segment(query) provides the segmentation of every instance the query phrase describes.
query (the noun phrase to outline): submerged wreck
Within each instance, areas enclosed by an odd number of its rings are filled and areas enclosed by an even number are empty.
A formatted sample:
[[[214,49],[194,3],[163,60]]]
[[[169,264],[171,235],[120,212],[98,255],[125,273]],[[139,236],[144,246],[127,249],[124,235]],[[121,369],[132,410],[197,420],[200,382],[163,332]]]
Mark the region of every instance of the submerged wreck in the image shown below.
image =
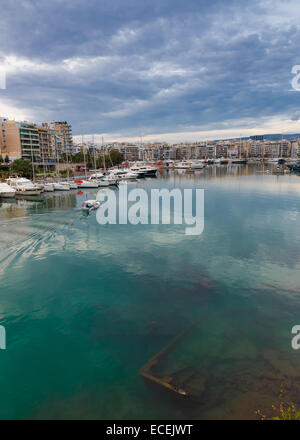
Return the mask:
[[[169,355],[171,355],[173,351],[177,349],[181,342],[191,333],[192,333],[197,326],[197,324],[195,324],[187,330],[186,330],[177,337],[167,346],[153,357],[149,362],[140,369],[139,373],[144,379],[163,387],[179,396],[187,398],[190,397],[199,397],[205,389],[206,375],[204,371],[193,366],[187,366],[179,369],[171,373],[164,371],[164,365]]]

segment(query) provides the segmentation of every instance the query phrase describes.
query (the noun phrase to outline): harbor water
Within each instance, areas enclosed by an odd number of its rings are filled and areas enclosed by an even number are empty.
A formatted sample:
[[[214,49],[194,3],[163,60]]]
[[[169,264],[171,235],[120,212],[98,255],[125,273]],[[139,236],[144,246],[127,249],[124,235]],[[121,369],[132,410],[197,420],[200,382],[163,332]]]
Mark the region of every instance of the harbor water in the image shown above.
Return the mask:
[[[144,179],[128,183],[128,188],[199,188],[205,190],[205,228],[201,236],[187,236],[181,225],[98,225],[95,212],[83,216],[81,205],[84,200],[94,198],[98,190],[45,193],[39,197],[0,201],[0,324],[6,328],[7,350],[0,350],[0,419],[168,419],[257,418],[256,410],[272,416],[272,405],[277,405],[282,383],[299,409],[300,352],[291,348],[291,328],[300,322],[300,177],[296,175],[275,175],[258,165],[207,166],[207,168],[193,173],[182,171],[161,171],[156,179]],[[164,387],[146,380],[139,374],[140,370],[164,348],[164,355],[158,358],[153,374],[165,380],[176,377],[181,387],[187,386],[192,396],[179,396]]]

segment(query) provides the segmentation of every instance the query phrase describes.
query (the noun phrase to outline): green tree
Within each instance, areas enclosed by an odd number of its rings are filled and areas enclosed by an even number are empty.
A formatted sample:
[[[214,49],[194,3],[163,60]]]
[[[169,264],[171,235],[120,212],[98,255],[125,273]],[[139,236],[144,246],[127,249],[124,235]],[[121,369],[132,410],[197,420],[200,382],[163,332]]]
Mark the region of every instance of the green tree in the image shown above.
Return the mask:
[[[3,158],[1,154],[0,156],[0,164],[4,163],[3,162]]]
[[[10,156],[6,155],[4,160],[7,165],[10,161],[9,158],[9,157]]]
[[[28,161],[23,159],[17,159],[11,163],[9,167],[10,173],[25,177],[32,178],[32,166],[31,162]]]
[[[108,164],[110,165],[110,158],[111,160],[111,161],[114,166],[118,165],[122,163],[124,159],[123,156],[123,154],[116,150],[111,150],[109,155],[110,157]]]

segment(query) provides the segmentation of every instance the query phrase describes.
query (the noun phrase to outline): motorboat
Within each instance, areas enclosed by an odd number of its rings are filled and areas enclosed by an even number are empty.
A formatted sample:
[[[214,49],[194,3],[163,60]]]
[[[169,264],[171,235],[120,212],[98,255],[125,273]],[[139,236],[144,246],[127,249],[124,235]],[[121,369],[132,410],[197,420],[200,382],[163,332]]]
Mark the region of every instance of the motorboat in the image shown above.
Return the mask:
[[[126,174],[121,176],[121,179],[124,180],[134,180],[138,178],[139,176],[140,175],[136,172],[132,171],[127,171]]]
[[[33,185],[42,192],[44,192],[45,188],[44,189],[44,185],[45,184],[41,183],[34,182]],[[29,182],[31,182],[30,180]]]
[[[96,180],[91,179],[88,179],[84,180],[76,180],[75,182],[78,186],[78,188],[98,188],[99,184],[100,183]]]
[[[69,191],[70,189],[70,185],[68,183],[64,182],[55,182],[53,183],[54,187],[54,190],[57,191]]]
[[[137,173],[138,176],[141,177],[155,177],[157,174],[158,168],[152,166],[142,165],[135,165],[130,168],[131,173],[132,172]]]
[[[134,180],[138,178],[139,176],[138,172],[130,170],[131,169],[125,168],[127,169],[120,169],[112,170],[110,176],[113,176],[121,180]]]
[[[44,186],[44,191],[47,192],[54,192],[55,188],[54,189],[54,184],[52,183],[45,183]]]
[[[203,162],[201,161],[192,161],[191,164],[191,169],[197,170],[198,169],[203,169],[205,166]]]
[[[64,182],[66,183],[70,186],[70,190],[77,189],[78,189],[78,184],[72,181],[66,181],[68,182]]]
[[[91,180],[98,180],[104,177],[104,174],[102,172],[99,172],[92,174],[90,177]]]
[[[100,205],[100,202],[96,200],[87,200],[82,203],[82,210],[86,211],[90,211],[98,209]]]
[[[16,195],[27,195],[31,196],[40,195],[44,190],[44,186],[42,185],[35,185],[33,182],[26,178],[14,177],[9,177],[7,180],[8,185],[10,185],[16,191]]]
[[[0,198],[10,198],[15,197],[16,193],[16,190],[6,183],[4,183],[0,182]]]
[[[175,163],[174,168],[177,169],[190,169],[191,167],[191,162],[183,161],[181,162]]]
[[[109,174],[105,176],[98,182],[100,183],[99,186],[118,186],[120,180],[118,176],[114,176],[113,174]]]

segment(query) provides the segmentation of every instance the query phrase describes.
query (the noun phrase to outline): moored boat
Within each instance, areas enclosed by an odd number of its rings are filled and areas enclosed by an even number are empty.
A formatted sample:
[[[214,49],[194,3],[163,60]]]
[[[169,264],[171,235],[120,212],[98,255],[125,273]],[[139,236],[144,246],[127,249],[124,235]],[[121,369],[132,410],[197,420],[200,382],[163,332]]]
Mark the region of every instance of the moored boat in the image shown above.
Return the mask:
[[[43,185],[36,185],[28,179],[27,178],[13,177],[9,177],[7,180],[8,185],[12,187],[16,192],[15,194],[18,195],[28,195],[33,196],[40,195],[44,190],[44,189]]]
[[[15,197],[16,193],[16,190],[6,183],[4,183],[0,182],[0,198],[10,198]]]
[[[76,180],[75,182],[78,186],[78,188],[98,188],[99,184],[97,180],[89,179],[84,179],[82,180]]]

